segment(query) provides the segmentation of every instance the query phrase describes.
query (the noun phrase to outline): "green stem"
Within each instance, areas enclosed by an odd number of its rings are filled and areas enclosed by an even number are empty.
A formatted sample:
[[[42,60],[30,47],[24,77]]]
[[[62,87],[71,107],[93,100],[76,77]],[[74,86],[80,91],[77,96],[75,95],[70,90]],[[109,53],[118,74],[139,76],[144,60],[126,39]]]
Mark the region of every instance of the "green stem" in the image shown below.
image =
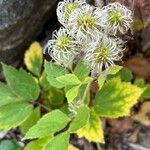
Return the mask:
[[[86,98],[88,92],[90,88],[91,82],[91,80],[87,85],[82,98],[81,101],[84,102]]]
[[[42,108],[48,111],[48,112],[52,110],[51,109],[44,105],[38,102],[34,102],[34,104],[36,104]]]
[[[97,147],[98,150],[102,150],[102,149],[99,143],[96,143]]]

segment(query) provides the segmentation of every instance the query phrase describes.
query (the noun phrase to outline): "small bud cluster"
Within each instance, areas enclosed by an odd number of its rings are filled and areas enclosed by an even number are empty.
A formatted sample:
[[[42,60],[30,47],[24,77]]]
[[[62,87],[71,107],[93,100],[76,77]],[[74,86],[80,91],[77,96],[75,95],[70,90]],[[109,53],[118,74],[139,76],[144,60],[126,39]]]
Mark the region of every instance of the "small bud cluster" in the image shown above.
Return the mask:
[[[102,7],[95,7],[87,4],[85,0],[65,0],[58,3],[57,12],[58,20],[63,26],[58,31],[54,31],[51,40],[49,40],[45,48],[53,59],[57,62],[67,67],[78,61],[82,59],[88,67],[92,70],[90,71],[98,74],[105,69],[109,68],[109,66],[114,65],[114,61],[120,61],[123,55],[124,43],[118,36],[117,38],[117,33],[125,34],[131,27],[132,19],[132,13],[129,9],[117,2],[111,3],[106,6]]]

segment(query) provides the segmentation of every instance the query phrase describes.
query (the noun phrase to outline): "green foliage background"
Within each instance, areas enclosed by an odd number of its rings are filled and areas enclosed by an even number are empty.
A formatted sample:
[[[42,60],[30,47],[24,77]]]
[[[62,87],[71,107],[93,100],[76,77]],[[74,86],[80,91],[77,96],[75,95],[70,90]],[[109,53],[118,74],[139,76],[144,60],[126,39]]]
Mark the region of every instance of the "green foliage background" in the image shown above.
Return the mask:
[[[136,104],[139,97],[149,98],[150,96],[148,91],[150,88],[142,81],[136,80],[133,85],[131,81],[133,77],[130,71],[120,66],[114,66],[100,74],[97,80],[93,79],[90,75],[90,71],[81,60],[72,70],[63,67],[53,62],[44,61],[44,69],[42,68],[43,64],[42,50],[38,42],[34,42],[25,55],[25,62],[28,72],[22,69],[22,68],[18,70],[3,63],[3,71],[6,79],[6,83],[0,81],[0,130],[4,131],[8,131],[19,127],[22,136],[22,140],[29,140],[28,144],[23,148],[26,150],[67,150],[68,148],[70,136],[72,134],[76,134],[80,137],[84,137],[91,142],[104,143],[103,122],[102,117],[115,118],[121,117],[126,115],[130,115],[131,108]],[[13,147],[10,149],[20,149],[18,145],[13,141],[5,140],[0,143],[0,149],[8,149],[6,147]],[[95,94],[90,89],[92,83],[98,83],[98,88]],[[96,96],[92,97],[91,98],[91,94]]]

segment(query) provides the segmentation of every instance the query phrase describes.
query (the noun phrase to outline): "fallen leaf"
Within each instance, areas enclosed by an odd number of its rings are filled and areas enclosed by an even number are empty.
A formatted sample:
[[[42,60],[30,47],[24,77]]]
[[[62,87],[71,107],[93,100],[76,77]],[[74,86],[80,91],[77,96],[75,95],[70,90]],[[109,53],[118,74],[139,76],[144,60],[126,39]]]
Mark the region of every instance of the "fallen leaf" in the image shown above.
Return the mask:
[[[150,126],[150,101],[148,101],[144,102],[141,106],[141,107],[140,111],[136,114],[132,116],[133,119],[137,121],[138,121],[144,125],[149,126]]]
[[[79,149],[71,144],[70,144],[68,148],[68,150],[79,150]]]
[[[113,133],[117,134],[115,133],[121,133],[127,130],[132,128],[133,122],[131,119],[132,118],[126,117],[118,119],[107,119],[108,124],[111,126],[110,132]]]
[[[133,57],[128,59],[124,64],[124,66],[128,68],[134,73],[136,77],[141,78],[146,78],[146,79],[150,78],[150,62],[145,59],[141,56],[135,56]]]

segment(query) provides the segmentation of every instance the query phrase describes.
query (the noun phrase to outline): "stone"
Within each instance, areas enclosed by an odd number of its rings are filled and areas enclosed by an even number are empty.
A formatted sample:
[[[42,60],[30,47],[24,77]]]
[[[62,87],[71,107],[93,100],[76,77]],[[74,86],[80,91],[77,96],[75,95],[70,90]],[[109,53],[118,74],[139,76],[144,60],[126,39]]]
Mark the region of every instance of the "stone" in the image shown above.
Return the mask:
[[[30,44],[41,32],[46,21],[49,20],[53,13],[54,13],[57,0],[0,0],[0,61],[10,64],[14,64],[18,63],[18,59],[19,61],[23,55],[23,53],[25,50]],[[1,68],[0,71],[1,73]]]

